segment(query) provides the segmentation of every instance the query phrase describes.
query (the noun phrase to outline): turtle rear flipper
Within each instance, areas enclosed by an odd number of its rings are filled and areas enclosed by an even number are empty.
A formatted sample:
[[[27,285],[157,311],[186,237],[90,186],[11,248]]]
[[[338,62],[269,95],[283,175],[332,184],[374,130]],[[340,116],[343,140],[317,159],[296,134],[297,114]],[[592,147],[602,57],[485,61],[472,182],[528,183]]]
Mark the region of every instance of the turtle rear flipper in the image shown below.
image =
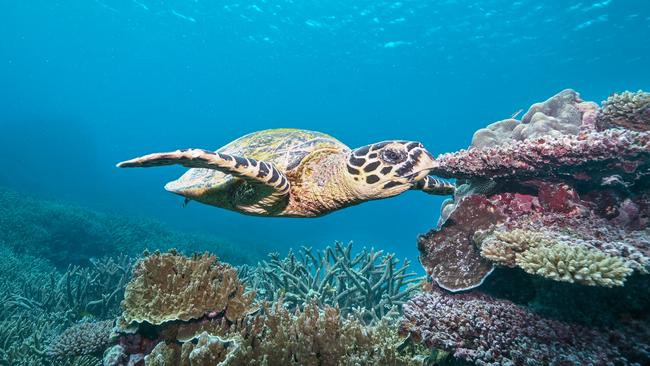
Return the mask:
[[[286,176],[271,163],[222,153],[199,149],[186,149],[172,152],[154,153],[122,162],[116,165],[121,168],[132,167],[152,167],[178,164],[190,168],[200,168],[211,169],[240,178],[254,185],[260,184],[275,191],[267,202],[271,204],[288,195],[290,190],[290,183]]]

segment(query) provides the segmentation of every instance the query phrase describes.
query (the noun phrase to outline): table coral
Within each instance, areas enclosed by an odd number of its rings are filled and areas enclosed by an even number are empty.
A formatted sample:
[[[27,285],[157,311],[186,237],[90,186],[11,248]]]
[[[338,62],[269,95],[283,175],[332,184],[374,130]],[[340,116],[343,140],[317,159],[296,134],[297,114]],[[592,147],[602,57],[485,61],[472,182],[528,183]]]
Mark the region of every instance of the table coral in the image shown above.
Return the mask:
[[[601,132],[592,132],[556,137],[542,137],[520,141],[489,148],[473,148],[453,153],[443,154],[436,159],[436,166],[430,173],[448,178],[483,179],[522,179],[534,177],[552,178],[557,177],[575,180],[590,180],[600,182],[601,179],[617,174],[624,176],[634,176],[647,173],[650,168],[650,132],[641,132],[612,129]]]
[[[244,287],[238,279],[236,270],[231,266],[218,262],[215,256],[206,253],[189,258],[172,251],[164,254],[158,252],[146,256],[137,262],[133,270],[133,278],[126,288],[123,309],[122,319],[125,324],[139,323],[160,324],[170,321],[198,319],[211,314],[223,314],[230,322],[239,319],[250,309],[253,296],[244,293]]]
[[[453,353],[454,357],[481,365],[584,365],[633,364],[644,351],[644,344],[634,339],[624,339],[635,332],[603,331],[569,323],[546,319],[508,301],[494,299],[478,293],[460,294],[447,294],[437,291],[430,293],[417,295],[404,306],[404,317],[401,324],[401,332],[433,348],[440,348]]]

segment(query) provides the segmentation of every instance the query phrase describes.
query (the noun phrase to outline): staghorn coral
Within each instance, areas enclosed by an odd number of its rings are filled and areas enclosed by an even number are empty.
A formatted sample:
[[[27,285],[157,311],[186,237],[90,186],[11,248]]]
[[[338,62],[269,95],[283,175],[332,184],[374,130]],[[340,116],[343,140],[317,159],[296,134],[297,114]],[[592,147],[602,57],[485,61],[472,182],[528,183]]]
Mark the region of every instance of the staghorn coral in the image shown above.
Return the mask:
[[[527,272],[559,281],[570,282],[576,282],[587,285],[608,287],[617,286],[622,286],[627,277],[634,271],[620,258],[607,255],[597,250],[568,245],[563,243],[558,243],[550,246],[535,246],[516,256],[516,264]]]
[[[188,258],[174,251],[163,254],[159,252],[146,256],[137,262],[133,270],[133,280],[127,285],[124,298],[122,320],[125,325],[145,323],[157,325],[170,321],[198,319],[210,314],[224,314],[225,318],[231,321],[237,320],[250,310],[253,296],[244,293],[244,287],[238,280],[236,270],[228,265],[218,262],[215,256],[206,253]]]
[[[474,293],[449,295],[438,290],[431,293],[417,295],[404,306],[404,316],[400,327],[402,333],[430,347],[440,348],[453,353],[454,357],[481,365],[503,364],[526,365],[601,365],[616,364],[631,365],[637,362],[647,362],[647,342],[637,338],[633,329],[610,331],[604,331],[573,324],[543,318],[527,310],[508,301],[494,299],[482,294]]]
[[[650,93],[640,90],[636,92],[626,91],[620,94],[616,93],[608,97],[602,104],[602,108],[597,118],[596,124],[599,129],[603,129],[620,127],[631,130],[638,131],[646,131],[650,130]]]
[[[304,247],[297,255],[290,251],[286,258],[281,259],[277,253],[270,254],[270,261],[260,263],[255,269],[243,268],[239,276],[257,293],[258,298],[276,302],[280,297],[292,309],[302,307],[314,297],[319,303],[338,307],[344,316],[354,313],[369,321],[381,318],[395,306],[399,308],[417,289],[416,284],[422,280],[409,270],[409,261],[405,259],[402,263],[392,254],[385,254],[381,251],[363,249],[355,255],[352,254],[352,242],[346,246],[338,242],[333,246],[318,252]],[[360,312],[354,309],[364,310]]]
[[[54,339],[48,346],[47,353],[49,356],[60,357],[65,357],[82,355],[101,354],[108,345],[110,336],[113,326],[113,320],[107,320],[95,322],[84,322],[76,324],[68,328]]]

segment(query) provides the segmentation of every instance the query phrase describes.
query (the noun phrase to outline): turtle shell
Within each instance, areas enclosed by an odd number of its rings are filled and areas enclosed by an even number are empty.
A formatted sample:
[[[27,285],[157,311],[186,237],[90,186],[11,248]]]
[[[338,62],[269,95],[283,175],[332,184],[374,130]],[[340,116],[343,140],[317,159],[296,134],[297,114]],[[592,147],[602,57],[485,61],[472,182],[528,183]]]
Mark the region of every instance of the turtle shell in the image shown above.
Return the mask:
[[[252,133],[239,138],[220,148],[217,152],[269,162],[273,163],[278,169],[288,175],[300,167],[301,163],[311,152],[324,149],[335,151],[341,151],[350,150],[347,146],[331,136],[320,132],[297,129],[270,129]],[[217,190],[224,189],[239,179],[212,169],[191,168],[177,180],[168,183],[165,187],[169,191],[193,198],[197,198],[209,192],[213,193]]]

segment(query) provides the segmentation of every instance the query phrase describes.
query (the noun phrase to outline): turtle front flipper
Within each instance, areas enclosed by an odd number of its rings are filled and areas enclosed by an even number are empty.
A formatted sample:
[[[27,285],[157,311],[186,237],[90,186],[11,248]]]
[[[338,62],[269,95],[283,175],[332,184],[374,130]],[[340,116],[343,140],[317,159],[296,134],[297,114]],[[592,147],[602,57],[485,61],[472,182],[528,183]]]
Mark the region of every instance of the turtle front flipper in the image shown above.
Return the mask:
[[[450,183],[434,177],[430,176],[425,176],[424,178],[416,182],[411,189],[415,189],[420,190],[429,194],[438,195],[453,195],[456,188],[454,184]]]
[[[265,204],[271,205],[288,195],[290,190],[290,183],[286,176],[271,163],[253,159],[200,149],[185,149],[172,152],[158,153],[151,154],[121,162],[116,166],[121,168],[132,167],[152,167],[178,164],[190,168],[198,168],[213,169],[242,179],[253,185],[260,184],[274,190],[273,194],[265,200]]]

